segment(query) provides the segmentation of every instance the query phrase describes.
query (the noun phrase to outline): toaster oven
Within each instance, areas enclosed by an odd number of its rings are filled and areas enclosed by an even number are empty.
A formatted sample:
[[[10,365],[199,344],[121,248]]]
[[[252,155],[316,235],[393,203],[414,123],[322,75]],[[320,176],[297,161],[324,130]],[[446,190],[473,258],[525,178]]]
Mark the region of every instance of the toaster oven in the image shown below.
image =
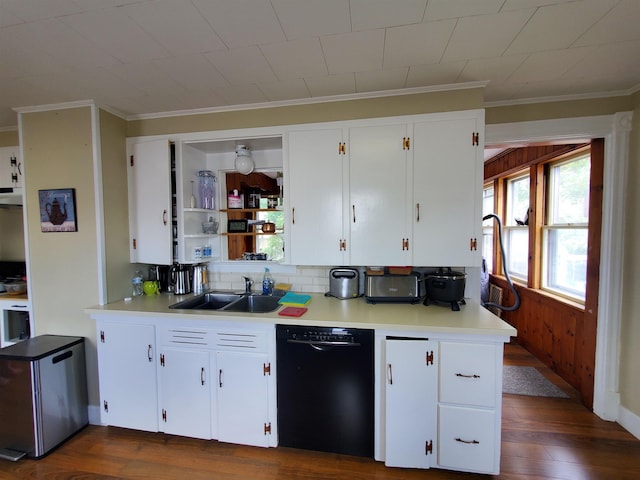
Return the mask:
[[[365,272],[365,291],[364,295],[367,303],[381,303],[385,302],[406,303],[418,303],[424,298],[424,288],[420,272],[412,272],[406,275],[400,274],[391,274],[387,273],[380,275],[371,275]]]

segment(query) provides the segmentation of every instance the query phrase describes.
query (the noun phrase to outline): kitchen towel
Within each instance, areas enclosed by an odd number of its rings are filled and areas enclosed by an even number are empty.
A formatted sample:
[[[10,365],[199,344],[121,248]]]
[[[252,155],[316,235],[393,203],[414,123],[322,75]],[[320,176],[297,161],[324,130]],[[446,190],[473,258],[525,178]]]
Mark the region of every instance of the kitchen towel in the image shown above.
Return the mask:
[[[299,294],[291,292],[287,292],[279,301],[278,303],[283,305],[292,306],[297,306],[299,307],[307,305],[311,301],[311,296],[307,294]]]

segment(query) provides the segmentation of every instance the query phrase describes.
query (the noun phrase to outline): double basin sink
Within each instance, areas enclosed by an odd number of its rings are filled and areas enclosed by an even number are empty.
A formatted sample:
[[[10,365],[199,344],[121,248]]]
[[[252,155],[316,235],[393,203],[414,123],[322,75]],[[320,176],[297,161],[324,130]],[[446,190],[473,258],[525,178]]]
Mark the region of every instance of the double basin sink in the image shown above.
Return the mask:
[[[258,313],[266,313],[274,311],[281,305],[277,304],[281,297],[249,294],[227,293],[210,292],[195,296],[178,303],[168,306],[172,309],[209,310],[233,312]]]

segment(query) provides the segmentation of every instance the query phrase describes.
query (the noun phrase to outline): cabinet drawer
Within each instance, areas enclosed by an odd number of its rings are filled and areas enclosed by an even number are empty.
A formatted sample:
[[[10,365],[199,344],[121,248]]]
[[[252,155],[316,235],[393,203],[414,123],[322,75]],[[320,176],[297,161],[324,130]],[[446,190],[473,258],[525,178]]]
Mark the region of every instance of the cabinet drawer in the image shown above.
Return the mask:
[[[496,371],[498,367],[496,360],[496,347],[492,345],[445,342],[440,343],[440,355],[439,402],[488,407],[495,407],[500,390],[497,385]]]
[[[438,409],[439,422],[438,445],[438,464],[442,467],[450,468],[458,470],[491,473],[497,470],[496,463],[496,438],[495,411],[464,407],[444,406],[440,405]]]

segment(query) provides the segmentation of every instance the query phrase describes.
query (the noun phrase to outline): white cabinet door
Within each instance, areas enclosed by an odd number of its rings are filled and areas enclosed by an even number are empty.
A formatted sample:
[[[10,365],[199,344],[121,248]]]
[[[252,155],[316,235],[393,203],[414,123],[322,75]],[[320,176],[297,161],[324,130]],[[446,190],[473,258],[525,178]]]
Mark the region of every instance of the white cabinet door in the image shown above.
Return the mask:
[[[349,245],[344,233],[344,216],[347,156],[338,151],[343,140],[343,130],[339,128],[331,129],[304,131],[294,131],[289,134],[289,158],[288,172],[290,216],[290,242],[288,246],[290,253],[290,263],[297,265],[345,265]]]
[[[441,467],[462,471],[488,473],[497,473],[499,469],[499,453],[500,447],[496,432],[496,414],[494,410],[487,410],[477,409],[460,406],[440,405],[438,409],[439,413],[439,440],[438,463]]]
[[[501,344],[480,344],[450,341],[441,341],[439,351],[440,365],[439,370],[438,465],[447,468],[472,472],[495,474],[499,473],[500,461],[501,405],[503,350]]]
[[[347,149],[350,165],[349,178],[350,186],[349,223],[351,235],[350,265],[410,265],[409,227],[407,206],[411,197],[410,192],[411,188],[407,178],[408,151],[403,147],[403,139],[408,136],[406,124],[350,128]]]
[[[267,360],[267,354],[240,353],[229,351],[220,351],[216,353],[217,369],[217,409],[218,441],[266,447],[269,445],[269,431],[271,427],[268,417],[268,377],[266,372]]]
[[[99,321],[97,325],[98,335],[97,354],[98,352],[101,417],[102,422],[108,425],[150,431],[158,431],[158,420],[155,338],[155,327],[150,325],[108,323]]]
[[[171,171],[170,144],[165,140],[139,142],[132,145],[128,162],[130,233],[130,260],[134,263],[141,263],[170,265],[173,260],[172,238]]]
[[[467,118],[435,119],[414,124],[413,145],[413,264],[435,266],[479,266],[481,261],[481,228],[482,148],[474,142],[473,134],[480,129],[479,120],[474,116]],[[478,247],[471,247],[475,238]]]
[[[0,188],[15,188],[23,186],[22,177],[23,168],[20,158],[20,151],[18,146],[13,147],[0,147]]]
[[[426,340],[403,340],[385,340],[386,358],[386,444],[385,465],[390,466],[412,468],[428,468],[435,464],[437,408],[437,367],[433,364],[437,356],[437,343]]]
[[[160,351],[159,374],[159,428],[166,433],[205,439],[211,439],[211,397],[210,384],[212,380],[209,358],[210,354],[206,351],[190,350],[167,347],[163,347]]]
[[[496,376],[497,370],[501,361],[497,346],[490,344],[474,344],[450,342],[440,342],[440,357],[439,400],[445,403],[472,405],[493,408],[497,405],[500,399],[499,387],[498,382],[502,380]]]

